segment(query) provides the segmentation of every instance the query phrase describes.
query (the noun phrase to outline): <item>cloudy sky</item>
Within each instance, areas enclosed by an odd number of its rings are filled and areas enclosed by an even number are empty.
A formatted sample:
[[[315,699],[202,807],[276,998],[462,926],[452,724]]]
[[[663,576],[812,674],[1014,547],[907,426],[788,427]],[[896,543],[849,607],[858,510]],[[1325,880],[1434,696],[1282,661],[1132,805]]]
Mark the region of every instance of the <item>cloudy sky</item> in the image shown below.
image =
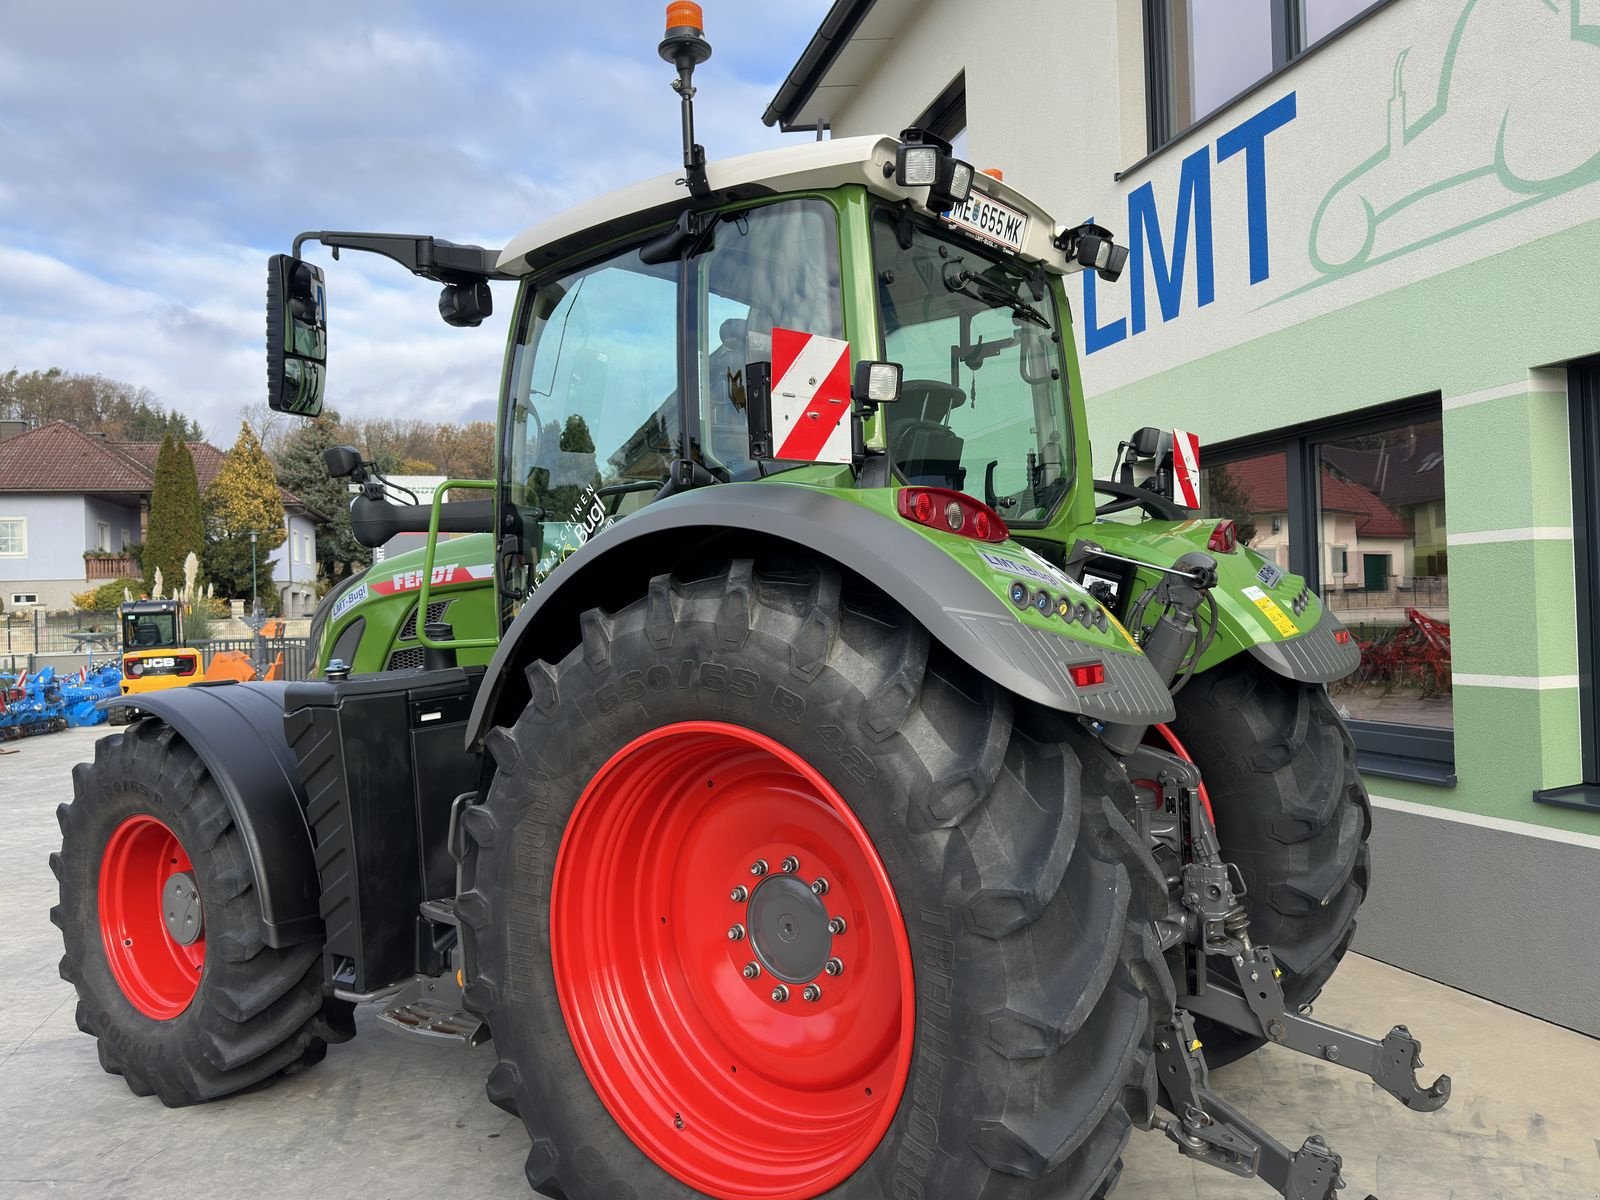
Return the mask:
[[[334,5],[150,0],[0,0],[0,370],[57,367],[129,380],[200,421],[214,441],[230,442],[243,405],[264,399],[263,319],[265,260],[305,228],[410,232],[499,246],[528,224],[608,189],[676,167],[679,153],[676,100],[657,52],[663,0],[482,0],[455,5],[350,0]],[[437,318],[437,287],[371,255],[348,254],[336,265],[319,246],[311,255],[329,271],[331,404],[349,413],[491,420],[512,285],[496,285],[497,315],[478,330],[452,330]],[[794,139],[763,127],[758,118],[828,7],[828,0],[705,0],[713,58],[697,72],[699,137],[714,158]]]

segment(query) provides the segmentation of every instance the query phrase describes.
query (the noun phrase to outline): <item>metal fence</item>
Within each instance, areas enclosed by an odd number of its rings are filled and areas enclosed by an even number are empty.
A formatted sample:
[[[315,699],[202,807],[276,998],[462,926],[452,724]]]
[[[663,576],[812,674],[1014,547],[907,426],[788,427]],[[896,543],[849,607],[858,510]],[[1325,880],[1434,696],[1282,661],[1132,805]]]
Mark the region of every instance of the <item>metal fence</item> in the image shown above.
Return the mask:
[[[26,621],[0,621],[0,668],[9,671],[34,670],[47,663],[61,669],[75,669],[79,663],[120,662],[119,634],[115,614],[80,613],[47,615],[36,611]],[[229,638],[189,639],[187,644],[201,652],[203,666],[208,669],[217,652],[242,651],[262,672],[273,663],[280,652],[284,655],[283,679],[306,679],[313,653],[308,637],[283,637],[265,638]]]
[[[1449,604],[1449,580],[1447,576],[1406,578],[1391,575],[1384,577],[1384,587],[1378,588],[1333,584],[1324,585],[1319,591],[1324,601],[1337,613],[1359,609],[1394,608],[1447,608]]]

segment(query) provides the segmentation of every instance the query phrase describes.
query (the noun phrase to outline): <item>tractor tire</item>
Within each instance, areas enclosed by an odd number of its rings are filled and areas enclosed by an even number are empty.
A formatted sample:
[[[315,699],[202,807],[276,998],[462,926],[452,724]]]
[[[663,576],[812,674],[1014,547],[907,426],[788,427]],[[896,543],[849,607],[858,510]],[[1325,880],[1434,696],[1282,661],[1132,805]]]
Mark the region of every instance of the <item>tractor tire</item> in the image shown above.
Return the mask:
[[[1245,879],[1252,940],[1271,946],[1282,969],[1284,997],[1294,1008],[1311,1003],[1320,993],[1349,946],[1369,884],[1370,803],[1357,768],[1354,742],[1322,685],[1300,683],[1275,674],[1246,654],[1194,677],[1177,696],[1174,730],[1201,770],[1212,806],[1223,857],[1239,866]],[[1265,1043],[1262,1038],[1202,1020],[1196,1023],[1211,1066],[1236,1061]],[[1214,975],[1232,984],[1232,973],[1212,965]]]
[[[95,760],[73,768],[74,802],[57,808],[64,844],[48,861],[60,884],[60,903],[50,911],[66,945],[59,972],[78,991],[77,1027],[97,1039],[100,1065],[140,1096],[155,1095],[170,1108],[207,1101],[262,1085],[320,1062],[328,1045],[354,1036],[353,1005],[323,995],[321,943],[312,940],[282,949],[265,946],[243,833],[234,823],[220,789],[194,751],[172,728],[155,719],[140,719],[121,734],[103,737],[95,744]],[[175,911],[178,934],[165,917]]]
[[[1133,796],[1115,761],[1073,720],[1032,709],[953,660],[893,601],[823,565],[736,561],[694,578],[656,577],[645,597],[616,613],[584,612],[581,643],[560,661],[528,666],[529,701],[517,721],[488,735],[495,771],[483,802],[463,812],[468,887],[459,901],[468,966],[467,1007],[488,1019],[499,1059],[486,1084],[490,1100],[522,1118],[533,1142],[525,1173],[536,1191],[570,1200],[902,1196],[1093,1200],[1111,1191],[1130,1129],[1148,1118],[1155,1094],[1151,1027],[1171,1010],[1172,991],[1151,920],[1165,887],[1126,818]]]
[[[119,706],[107,710],[107,724],[113,726],[124,726],[130,723],[134,710],[126,706]]]

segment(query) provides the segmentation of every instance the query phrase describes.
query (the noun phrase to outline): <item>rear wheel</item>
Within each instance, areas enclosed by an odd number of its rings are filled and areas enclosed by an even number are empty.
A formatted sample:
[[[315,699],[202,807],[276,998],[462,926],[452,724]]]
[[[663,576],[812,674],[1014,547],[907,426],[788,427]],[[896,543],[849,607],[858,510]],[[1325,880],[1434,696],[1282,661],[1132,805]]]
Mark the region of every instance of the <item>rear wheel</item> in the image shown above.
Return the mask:
[[[1320,993],[1349,946],[1368,886],[1370,814],[1367,792],[1357,770],[1353,741],[1322,685],[1303,684],[1275,674],[1249,656],[1240,655],[1194,678],[1178,695],[1174,729],[1203,773],[1224,858],[1239,865],[1247,885],[1252,939],[1271,946],[1284,972],[1283,991],[1291,1006],[1307,1005]],[[1238,1059],[1263,1044],[1263,1039],[1201,1020],[1208,1062],[1215,1066]],[[1231,972],[1213,969],[1221,979],[1232,982]]]
[[[169,1107],[197,1103],[253,1087],[321,1061],[328,1043],[347,1040],[354,1032],[351,1004],[323,996],[320,943],[308,942],[280,949],[265,946],[244,841],[216,784],[193,750],[166,724],[147,718],[95,743],[95,762],[74,768],[74,803],[58,808],[64,846],[49,862],[60,883],[60,903],[50,913],[66,944],[60,974],[78,990],[77,1024],[97,1039],[100,1064],[138,1095],[156,1094]]]
[[[946,658],[901,610],[870,590],[849,591],[829,569],[734,564],[698,581],[656,579],[647,597],[614,616],[585,613],[582,643],[560,663],[529,668],[530,701],[518,722],[489,736],[496,772],[483,804],[464,813],[469,888],[460,899],[469,963],[468,1005],[489,1019],[500,1059],[489,1080],[490,1099],[522,1116],[532,1138],[529,1182],[551,1195],[792,1200],[893,1195],[1092,1198],[1110,1190],[1124,1139],[1153,1101],[1150,1025],[1170,999],[1150,917],[1161,890],[1117,802],[1130,800],[1115,764],[1075,722],[1048,722]]]

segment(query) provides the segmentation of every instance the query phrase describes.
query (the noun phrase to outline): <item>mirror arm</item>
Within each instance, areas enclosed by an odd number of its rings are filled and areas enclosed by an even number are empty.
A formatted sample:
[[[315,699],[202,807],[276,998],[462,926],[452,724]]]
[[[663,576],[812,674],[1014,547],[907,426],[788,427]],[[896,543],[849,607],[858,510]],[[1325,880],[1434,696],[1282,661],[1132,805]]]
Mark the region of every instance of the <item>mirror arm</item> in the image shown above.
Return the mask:
[[[340,249],[350,249],[377,254],[389,258],[416,275],[442,283],[468,283],[480,280],[509,280],[517,277],[497,270],[498,251],[474,245],[463,245],[424,235],[410,235],[331,231],[306,231],[294,238],[292,253],[298,259],[304,241],[316,241],[331,248],[336,259]]]

